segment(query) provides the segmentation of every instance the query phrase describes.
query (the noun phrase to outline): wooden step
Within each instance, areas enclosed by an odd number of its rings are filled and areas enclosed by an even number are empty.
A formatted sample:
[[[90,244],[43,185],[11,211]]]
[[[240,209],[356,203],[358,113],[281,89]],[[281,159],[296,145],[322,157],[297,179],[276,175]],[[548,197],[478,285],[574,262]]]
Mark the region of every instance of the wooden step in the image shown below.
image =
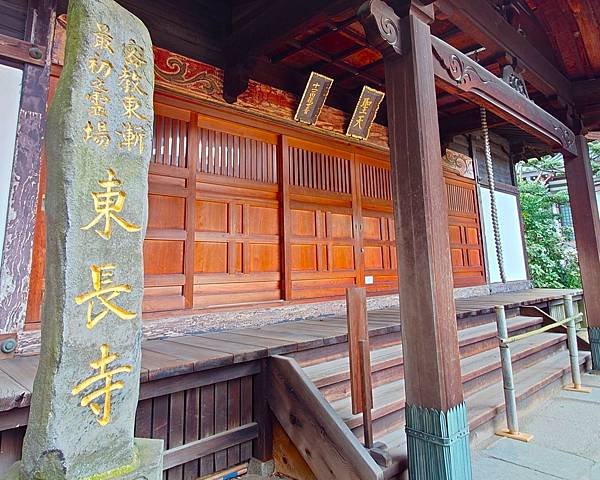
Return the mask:
[[[334,401],[348,396],[350,392],[350,384],[349,361],[347,356],[305,367],[305,372],[329,401]],[[403,361],[401,345],[397,344],[371,351],[372,379],[373,387],[403,378]],[[462,356],[468,356],[486,350],[492,349],[497,350],[496,328],[494,323],[464,330],[459,332],[459,339]],[[513,317],[508,320],[510,332],[514,334],[524,332],[539,325],[542,319],[529,317]]]
[[[518,406],[553,383],[559,381],[566,375],[570,374],[569,360],[565,352],[552,355],[530,368],[525,369],[515,374],[515,388]],[[480,426],[500,415],[504,415],[505,409],[502,384],[493,384],[475,394],[466,397],[468,415],[471,434]],[[386,479],[390,479],[403,473],[408,467],[408,460],[407,445],[404,425],[399,425],[396,429],[380,436],[376,441],[384,443],[388,448],[393,460],[392,465],[385,470],[384,475]],[[591,355],[586,352],[579,352],[579,365],[583,370]]]
[[[405,403],[403,379],[398,379],[379,386],[373,389],[374,408],[372,413],[374,432],[379,435],[394,429],[404,421],[404,410]],[[461,367],[463,382],[466,387],[467,394],[480,390],[488,386],[490,382],[500,382],[501,374],[501,366],[497,349],[493,349],[461,360]],[[548,354],[553,355],[565,344],[565,335],[549,333],[544,333],[514,345],[512,349],[514,371],[517,372],[532,365]],[[362,434],[362,415],[353,415],[351,409],[351,400],[349,396],[330,403],[338,414],[356,434]],[[564,352],[565,360],[568,365],[568,358]]]

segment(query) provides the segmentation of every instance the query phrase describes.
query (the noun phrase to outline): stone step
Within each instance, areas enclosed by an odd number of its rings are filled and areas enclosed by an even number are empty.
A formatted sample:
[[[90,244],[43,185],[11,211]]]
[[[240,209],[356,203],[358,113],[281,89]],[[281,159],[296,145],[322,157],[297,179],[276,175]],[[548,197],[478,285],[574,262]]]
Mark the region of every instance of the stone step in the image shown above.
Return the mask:
[[[554,354],[539,362],[535,366],[516,372],[514,379],[518,408],[534,399],[538,401],[550,394],[543,392],[557,382],[561,382],[570,375],[570,368],[568,356],[565,351]],[[502,385],[497,383],[488,386],[474,394],[466,396],[471,441],[475,441],[478,434],[478,429],[488,422],[495,420],[501,425],[505,425],[504,414],[505,409]],[[408,460],[406,438],[403,421],[397,428],[377,437],[376,441],[386,444],[393,461],[392,465],[385,470],[385,478],[389,479],[401,474],[408,468]],[[579,352],[579,364],[583,371],[590,358],[589,352]]]
[[[348,356],[305,367],[304,370],[311,379],[329,401],[334,401],[348,396],[350,392],[350,382],[349,361]],[[403,365],[402,348],[399,343],[388,347],[374,349],[371,353],[372,383],[374,387],[403,378]],[[469,356],[486,350],[497,349],[496,329],[495,324],[487,324],[459,331],[459,342],[462,356]],[[523,317],[513,317],[508,320],[510,333],[514,334],[524,332],[536,327],[541,323],[541,318]]]
[[[374,408],[372,412],[374,431],[380,435],[394,429],[404,422],[404,382],[402,378],[379,385],[373,389]],[[501,383],[501,367],[498,348],[461,359],[461,368],[464,387],[467,395],[485,388],[492,382]],[[542,359],[546,356],[554,354],[564,348],[566,335],[550,333],[545,333],[522,341],[512,347],[513,367],[514,371],[518,372],[529,367]],[[362,414],[352,415],[350,395],[331,402],[332,406],[344,422],[358,435],[362,435]],[[568,364],[568,357],[564,352],[565,360]]]

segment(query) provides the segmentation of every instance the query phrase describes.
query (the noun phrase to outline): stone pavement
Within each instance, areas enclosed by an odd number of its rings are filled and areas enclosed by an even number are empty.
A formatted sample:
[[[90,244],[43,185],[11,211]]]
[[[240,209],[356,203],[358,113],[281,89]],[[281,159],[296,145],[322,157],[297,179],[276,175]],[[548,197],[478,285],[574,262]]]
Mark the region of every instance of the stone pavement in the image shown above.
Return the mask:
[[[473,480],[554,480],[558,479],[579,480],[600,480],[600,375],[585,374],[582,379],[583,384],[594,388],[591,394],[585,394],[563,391],[539,406],[534,413],[520,420],[521,431],[535,435],[534,439],[529,443],[499,438],[486,448],[473,452]]]

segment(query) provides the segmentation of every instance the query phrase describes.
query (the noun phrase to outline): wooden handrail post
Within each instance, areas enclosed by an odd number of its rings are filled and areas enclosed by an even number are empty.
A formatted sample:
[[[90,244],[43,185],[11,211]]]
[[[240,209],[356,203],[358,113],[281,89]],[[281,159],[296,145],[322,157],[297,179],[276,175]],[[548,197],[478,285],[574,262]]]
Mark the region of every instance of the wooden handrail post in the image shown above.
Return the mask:
[[[352,413],[356,414],[364,412],[363,391],[365,387],[362,373],[362,364],[360,350],[360,341],[364,341],[366,345],[367,351],[369,349],[367,312],[366,303],[366,289],[363,287],[350,287],[346,289],[347,311],[348,337],[352,407]],[[369,364],[364,366],[368,371],[370,376],[370,355],[365,355],[365,361]],[[369,392],[370,403],[372,404],[372,392]]]

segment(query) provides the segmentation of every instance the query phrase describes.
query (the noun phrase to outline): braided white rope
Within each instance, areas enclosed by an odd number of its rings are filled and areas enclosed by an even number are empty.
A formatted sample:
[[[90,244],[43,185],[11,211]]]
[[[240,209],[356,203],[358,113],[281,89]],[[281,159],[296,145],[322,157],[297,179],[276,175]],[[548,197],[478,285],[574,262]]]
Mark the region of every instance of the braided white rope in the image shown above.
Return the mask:
[[[486,169],[489,185],[492,222],[497,261],[502,283],[506,283],[506,278],[501,240],[497,206],[494,174],[490,143],[486,109],[480,106],[480,116],[485,149],[486,165]]]

